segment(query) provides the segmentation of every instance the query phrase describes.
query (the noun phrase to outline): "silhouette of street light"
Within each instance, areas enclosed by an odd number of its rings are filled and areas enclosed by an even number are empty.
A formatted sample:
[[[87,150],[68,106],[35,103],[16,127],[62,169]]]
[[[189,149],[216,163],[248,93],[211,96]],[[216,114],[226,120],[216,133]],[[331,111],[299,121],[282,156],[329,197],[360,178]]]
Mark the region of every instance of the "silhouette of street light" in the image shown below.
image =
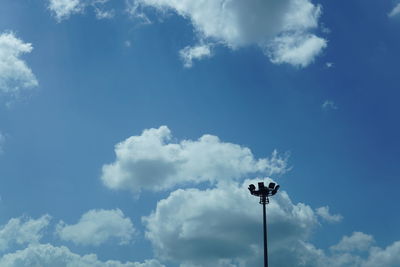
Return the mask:
[[[264,241],[264,267],[268,267],[268,260],[267,239],[266,218],[266,206],[269,202],[269,196],[272,196],[276,194],[280,187],[280,186],[272,182],[267,186],[269,187],[265,187],[263,182],[259,182],[258,185],[258,190],[255,189],[257,188],[253,185],[255,184],[250,184],[248,188],[251,194],[255,196],[259,196],[260,197],[260,201],[259,203],[263,205],[263,219]]]

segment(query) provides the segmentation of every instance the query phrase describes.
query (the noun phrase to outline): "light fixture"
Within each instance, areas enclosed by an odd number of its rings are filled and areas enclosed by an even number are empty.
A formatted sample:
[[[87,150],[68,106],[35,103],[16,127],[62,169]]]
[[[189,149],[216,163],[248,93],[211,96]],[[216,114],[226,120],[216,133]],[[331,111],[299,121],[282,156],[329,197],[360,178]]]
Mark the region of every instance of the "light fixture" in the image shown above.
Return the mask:
[[[263,219],[264,241],[264,267],[268,267],[268,260],[267,239],[267,233],[266,210],[266,206],[269,202],[269,196],[272,196],[276,194],[280,187],[280,186],[273,182],[269,183],[268,187],[265,187],[263,182],[259,182],[258,185],[258,190],[256,190],[256,188],[254,184],[250,184],[248,188],[251,194],[252,195],[260,197],[260,201],[259,203],[263,205]]]

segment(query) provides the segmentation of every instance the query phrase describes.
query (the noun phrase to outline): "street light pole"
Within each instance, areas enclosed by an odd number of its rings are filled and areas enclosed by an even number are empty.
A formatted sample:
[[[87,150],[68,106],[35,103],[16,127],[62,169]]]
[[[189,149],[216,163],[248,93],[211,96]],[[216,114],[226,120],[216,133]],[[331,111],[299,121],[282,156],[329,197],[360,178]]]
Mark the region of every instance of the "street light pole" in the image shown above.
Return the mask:
[[[272,196],[276,194],[280,187],[280,186],[275,184],[271,182],[268,187],[265,187],[263,182],[259,182],[258,185],[259,189],[257,191],[253,184],[249,185],[249,190],[252,195],[258,196],[260,197],[260,201],[259,203],[263,205],[263,225],[264,247],[264,267],[268,267],[268,258],[267,237],[267,231],[266,210],[266,206],[269,202],[269,196]]]
[[[264,241],[264,267],[268,267],[268,256],[267,239],[267,230],[266,213],[266,204],[264,200],[262,204],[263,206],[263,223]]]

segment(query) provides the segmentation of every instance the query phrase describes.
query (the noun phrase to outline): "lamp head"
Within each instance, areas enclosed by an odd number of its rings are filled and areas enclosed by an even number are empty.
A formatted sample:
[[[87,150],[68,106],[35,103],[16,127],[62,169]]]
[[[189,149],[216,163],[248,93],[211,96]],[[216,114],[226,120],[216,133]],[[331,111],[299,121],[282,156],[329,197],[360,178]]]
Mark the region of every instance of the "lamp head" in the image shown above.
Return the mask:
[[[251,193],[253,193],[254,192],[256,188],[254,184],[250,184],[248,188]]]

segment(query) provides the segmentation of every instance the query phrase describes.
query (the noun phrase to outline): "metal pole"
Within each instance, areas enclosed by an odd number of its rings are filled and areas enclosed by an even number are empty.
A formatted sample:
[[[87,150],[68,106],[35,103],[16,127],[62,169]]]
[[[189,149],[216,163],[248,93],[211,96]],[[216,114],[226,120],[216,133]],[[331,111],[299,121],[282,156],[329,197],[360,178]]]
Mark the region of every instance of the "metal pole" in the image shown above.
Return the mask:
[[[264,267],[268,267],[268,255],[267,238],[267,218],[265,210],[265,200],[263,203],[263,215],[264,233]]]
[[[268,257],[267,240],[267,234],[266,211],[266,201],[264,200],[262,204],[263,206],[263,221],[264,239],[264,267],[268,267]]]

